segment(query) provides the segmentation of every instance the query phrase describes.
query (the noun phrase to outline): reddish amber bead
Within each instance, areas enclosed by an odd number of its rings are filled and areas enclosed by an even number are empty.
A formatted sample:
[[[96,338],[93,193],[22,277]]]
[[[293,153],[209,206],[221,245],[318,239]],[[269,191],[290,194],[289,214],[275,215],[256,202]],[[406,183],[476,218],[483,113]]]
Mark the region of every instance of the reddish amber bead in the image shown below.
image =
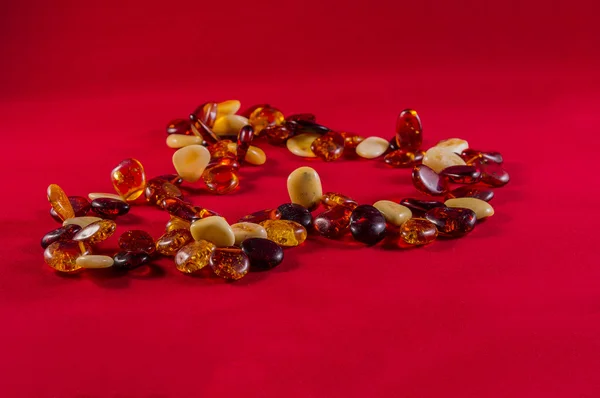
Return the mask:
[[[394,151],[400,149],[396,140],[396,135],[389,140],[389,146],[388,151]]]
[[[86,243],[69,240],[67,241],[57,241],[49,245],[44,252],[44,260],[49,266],[60,272],[72,272],[82,268],[81,266],[76,263],[77,258],[83,255],[87,255],[91,253],[91,247]]]
[[[476,188],[468,186],[464,186],[453,190],[448,193],[445,198],[447,199],[456,198],[467,197],[471,197],[475,198],[489,202],[494,196],[493,190],[484,189]]]
[[[439,207],[431,210],[425,214],[424,218],[435,224],[440,235],[453,238],[462,236],[470,232],[474,227],[477,219],[474,211],[466,208],[443,208]]]
[[[311,145],[311,149],[316,156],[326,161],[332,161],[341,157],[343,153],[345,141],[343,136],[337,132],[331,131],[313,141]]]
[[[210,191],[219,194],[226,194],[234,190],[239,184],[239,179],[235,171],[232,167],[224,165],[217,164],[215,165],[210,165],[203,171],[202,178]]]
[[[130,158],[122,161],[111,171],[111,179],[114,187],[118,194],[128,201],[133,201],[143,194],[146,183],[146,178],[143,166],[138,160]]]
[[[388,153],[384,158],[384,162],[390,166],[395,168],[410,167],[414,166],[415,163],[419,163],[423,160],[424,152],[419,150],[414,152],[402,149],[398,149]]]
[[[176,229],[178,230],[173,230],[162,235],[156,242],[156,248],[157,252],[163,255],[168,256],[174,256],[177,252],[181,248],[193,240],[192,236],[189,230],[185,229]]]
[[[152,204],[159,206],[162,201],[167,198],[183,198],[183,194],[179,188],[175,185],[167,181],[156,178],[153,178],[147,182],[145,190],[145,196],[147,201]]]
[[[92,245],[103,241],[107,239],[113,235],[115,231],[117,226],[115,222],[111,220],[101,220],[92,223],[84,227],[73,236],[73,240],[78,241],[84,241],[87,243]]]
[[[212,158],[211,159],[207,167],[211,167],[217,165],[230,167],[237,172],[240,168],[240,163],[239,163],[237,158],[232,156],[222,156],[224,157]]]
[[[220,139],[209,126],[200,120],[196,119],[190,126],[195,136],[202,137],[203,141],[202,145],[210,145],[220,141]]]
[[[225,279],[234,280],[240,279],[248,273],[250,266],[250,262],[247,255],[239,248],[235,247],[220,247],[222,248],[217,248],[212,252],[209,263],[215,274]]]
[[[240,218],[238,222],[249,222],[258,224],[263,221],[270,220],[276,220],[281,219],[281,212],[277,209],[267,209],[258,211]]]
[[[444,169],[438,174],[449,181],[449,182],[461,184],[473,184],[478,182],[481,178],[481,172],[477,167],[468,165],[459,165],[455,166],[451,166]]]
[[[490,163],[503,164],[503,158],[501,154],[497,152],[487,152],[479,151],[474,149],[468,148],[460,154],[461,158],[469,165],[474,164],[486,163]]]
[[[510,181],[510,177],[508,173],[499,165],[494,163],[483,163],[478,166],[481,172],[481,181],[485,184],[495,187],[501,187],[505,185]]]
[[[82,229],[79,225],[74,224],[70,224],[65,226],[58,228],[49,232],[43,237],[41,241],[41,245],[44,249],[54,242],[71,240],[76,233]]]
[[[126,251],[135,251],[139,250],[144,251],[150,254],[154,252],[156,248],[154,240],[150,234],[145,231],[141,230],[131,230],[123,233],[119,238],[118,244],[120,248]]]
[[[94,199],[91,203],[92,210],[102,218],[106,218],[113,219],[117,217],[128,213],[130,209],[130,205],[121,200],[109,198],[97,198],[99,199]]]
[[[300,120],[312,122],[316,122],[316,117],[314,114],[308,113],[305,113],[301,114],[295,114],[291,115],[286,118],[286,121],[298,121]]]
[[[166,210],[171,215],[190,222],[194,221],[195,218],[197,218],[197,208],[194,206],[177,198],[167,198],[162,201],[160,207]]]
[[[385,237],[386,229],[386,220],[382,213],[376,208],[370,205],[360,205],[352,211],[350,219],[350,230],[354,238],[358,241],[369,245],[373,245],[380,241]]]
[[[356,149],[356,147],[366,138],[357,134],[346,132],[343,131],[338,133],[341,134],[344,139],[344,148],[347,149]]]
[[[139,250],[137,251],[123,251],[116,254],[113,258],[114,262],[113,266],[117,269],[125,270],[129,270],[134,269],[147,264],[151,261],[152,258],[151,255],[144,251]]]
[[[396,127],[396,137],[398,148],[413,151],[420,149],[422,142],[422,127],[420,119],[416,111],[411,109],[405,109],[398,116]]]
[[[434,170],[424,165],[418,165],[413,168],[412,177],[413,184],[419,191],[429,195],[442,195],[448,191],[448,182],[437,174]]]
[[[181,185],[183,182],[183,178],[176,174],[164,174],[166,175],[162,175],[155,177],[155,179],[162,180],[164,180],[173,184],[177,186]]]
[[[412,198],[404,198],[399,203],[404,206],[408,207],[414,215],[421,215],[434,208],[440,207],[442,208],[446,207],[443,203],[436,201],[428,201],[420,200]]]
[[[325,192],[321,198],[321,202],[325,208],[329,209],[339,205],[347,207],[352,210],[358,206],[358,203],[354,200],[344,195],[338,193],[332,192]]]
[[[176,134],[189,135],[193,135],[193,133],[190,126],[191,124],[190,120],[186,119],[175,119],[170,121],[166,128],[167,134]]]
[[[254,137],[254,131],[252,127],[248,125],[241,128],[238,134],[237,141],[237,152],[236,154],[238,162],[243,163],[243,162]]]
[[[284,123],[285,119],[283,113],[279,110],[273,107],[269,106],[256,108],[248,117],[249,124],[252,126],[256,135],[261,135],[262,130],[268,126],[281,125]]]
[[[420,218],[413,218],[406,221],[400,228],[400,238],[407,244],[416,246],[423,245],[433,242],[437,237],[438,231],[435,225],[428,220]]]
[[[89,201],[85,197],[77,196],[69,196],[68,199],[73,209],[75,217],[79,217],[86,216],[91,209],[91,205]],[[53,208],[51,208],[50,211],[51,216],[58,222],[62,223],[63,221]]]
[[[213,127],[216,120],[217,114],[217,103],[212,102],[208,102],[201,105],[195,110],[190,115],[190,119],[195,123],[200,121],[210,128]]]
[[[323,135],[331,131],[328,127],[321,125],[311,121],[303,120],[297,120],[293,121],[288,121],[286,124],[287,128],[291,130],[294,135],[307,133],[311,133]]]
[[[293,132],[284,125],[279,126],[271,126],[264,129],[263,132],[266,136],[269,143],[273,145],[282,145],[290,138],[294,135]]]
[[[293,221],[298,223],[307,229],[312,226],[312,216],[310,211],[305,207],[301,205],[293,203],[285,203],[287,204],[280,205],[278,209],[281,215],[281,219],[286,220]]]
[[[266,270],[271,269],[278,265],[283,261],[284,255],[283,249],[274,242],[268,239],[260,238],[250,238],[244,240],[241,245],[242,251],[246,254],[249,259],[251,270]]]
[[[195,221],[199,219],[203,219],[208,217],[217,216],[221,216],[218,213],[209,209],[199,207],[195,207],[196,211],[196,215],[194,216],[193,221]]]
[[[230,156],[235,158],[236,153],[229,144],[233,144],[233,142],[229,140],[222,140],[218,142],[211,145],[207,148],[212,158],[218,158]]]
[[[257,109],[262,108],[271,108],[271,105],[267,104],[258,104],[250,107],[239,113],[240,115],[244,117],[249,118],[252,113]]]
[[[314,229],[320,234],[328,238],[338,238],[348,232],[350,225],[350,219],[352,212],[351,208],[344,206],[335,206],[316,216],[314,220]]]

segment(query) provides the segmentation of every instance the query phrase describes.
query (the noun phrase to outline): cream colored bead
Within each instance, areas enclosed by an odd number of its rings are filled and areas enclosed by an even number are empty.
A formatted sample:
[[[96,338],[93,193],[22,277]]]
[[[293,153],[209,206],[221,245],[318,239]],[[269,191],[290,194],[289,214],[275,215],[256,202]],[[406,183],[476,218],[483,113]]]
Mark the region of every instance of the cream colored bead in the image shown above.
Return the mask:
[[[267,238],[267,233],[264,227],[260,225],[255,223],[245,222],[242,222],[231,225],[235,238],[235,245],[238,246],[245,240],[251,238]]]
[[[204,240],[214,243],[217,247],[232,246],[235,242],[235,237],[232,228],[223,217],[217,216],[213,216],[195,221],[191,224],[190,230],[192,237],[197,241]]]
[[[90,216],[85,216],[81,217],[76,217],[68,219],[63,222],[63,226],[69,225],[73,224],[81,226],[83,228],[95,222],[103,220],[102,219],[102,218]]]
[[[168,147],[176,149],[185,147],[191,145],[201,145],[203,142],[203,138],[195,135],[171,134],[167,136],[166,143]]]
[[[462,165],[466,165],[463,159],[455,153],[447,149],[443,148],[435,147],[431,147],[425,154],[423,158],[422,164],[431,168],[437,173],[441,172],[444,169],[451,166]]]
[[[369,159],[376,158],[384,154],[387,150],[389,146],[389,142],[381,137],[371,136],[362,141],[356,148],[356,153],[361,157]]]
[[[240,132],[241,128],[249,124],[248,119],[240,115],[225,115],[217,118],[213,127],[212,130],[215,134],[220,135],[236,135]]]
[[[412,217],[412,211],[407,207],[392,201],[386,200],[380,200],[372,205],[379,210],[383,215],[388,223],[397,226],[401,226],[405,222]]]
[[[447,207],[458,208],[466,208],[470,209],[475,212],[476,216],[478,220],[494,215],[494,210],[492,206],[488,203],[482,200],[475,198],[465,197],[463,198],[457,198],[449,199],[444,203]]]
[[[96,193],[89,193],[88,196],[90,200],[92,200],[102,198],[107,198],[125,201],[122,197],[116,194],[108,193],[98,193],[94,192]]]
[[[210,152],[203,146],[199,145],[190,145],[176,151],[173,155],[172,162],[179,176],[186,181],[194,183],[200,179],[211,158]]]
[[[321,136],[319,134],[311,133],[304,133],[293,137],[287,140],[286,145],[289,151],[298,156],[312,158],[316,156],[311,149],[312,142]]]
[[[447,149],[454,153],[460,154],[465,150],[469,148],[468,142],[465,140],[457,138],[449,138],[451,139],[442,140],[437,143],[435,147]]]
[[[104,255],[84,255],[76,258],[76,264],[84,268],[106,268],[110,267],[115,263],[112,257]]]
[[[238,100],[226,100],[228,101],[224,101],[217,104],[217,118],[221,116],[230,114],[234,114],[238,112],[241,106],[241,102]]]
[[[261,165],[265,163],[267,159],[265,152],[261,148],[251,145],[248,150],[245,157],[245,161],[249,164],[256,165]],[[232,142],[228,144],[228,150],[236,154],[237,148],[237,144]]]
[[[288,177],[287,184],[288,192],[291,202],[302,205],[310,210],[314,210],[319,204],[323,193],[321,181],[319,175],[313,168],[304,166],[296,169]]]

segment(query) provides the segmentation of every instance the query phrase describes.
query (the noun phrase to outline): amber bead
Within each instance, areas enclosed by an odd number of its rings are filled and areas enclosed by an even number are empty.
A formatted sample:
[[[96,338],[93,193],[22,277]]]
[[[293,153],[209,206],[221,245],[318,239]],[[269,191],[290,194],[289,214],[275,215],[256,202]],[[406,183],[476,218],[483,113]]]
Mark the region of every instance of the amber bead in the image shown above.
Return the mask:
[[[250,107],[239,113],[240,115],[244,117],[249,118],[252,113],[256,110],[260,108],[269,108],[272,106],[269,104],[257,104]]]
[[[92,245],[103,241],[107,239],[114,234],[117,225],[114,221],[108,220],[101,220],[90,224],[83,228],[78,232],[74,235],[73,240],[78,241],[84,241],[87,243]]]
[[[300,114],[295,114],[291,115],[286,118],[286,121],[299,121],[299,120],[311,122],[316,122],[316,117],[314,114],[308,113],[304,113]]]
[[[237,141],[237,150],[236,154],[238,162],[242,163],[243,162],[254,137],[254,131],[252,127],[248,125],[241,128],[238,134]]]
[[[444,169],[439,173],[440,176],[447,179],[450,182],[460,184],[474,184],[478,182],[481,178],[481,173],[478,167],[467,165],[466,166],[460,165],[455,166],[451,166]]]
[[[174,134],[193,135],[193,133],[190,126],[191,124],[190,120],[186,119],[175,119],[170,121],[166,128],[167,134]]]
[[[147,182],[145,190],[145,196],[148,203],[159,206],[164,199],[169,198],[176,198],[181,199],[183,198],[183,194],[179,188],[175,185],[165,180],[162,180],[157,178],[153,178]]]
[[[229,145],[234,143],[230,140],[222,140],[218,142],[211,145],[207,148],[212,158],[231,157],[236,157],[236,151]]]
[[[343,131],[338,133],[344,138],[344,148],[347,149],[356,149],[356,147],[366,138],[364,137],[354,133],[346,132]]]
[[[164,180],[168,182],[177,186],[180,186],[183,182],[184,180],[177,174],[164,174],[166,175],[162,175],[155,177],[155,179],[162,180]]]
[[[130,230],[125,232],[119,237],[118,244],[120,248],[126,251],[134,251],[139,250],[144,251],[150,254],[154,252],[156,248],[154,240],[150,234],[145,231],[141,230]]]
[[[419,150],[422,144],[422,127],[420,119],[416,111],[411,109],[405,109],[398,116],[396,127],[396,139],[399,149],[404,149],[412,151],[416,151]]]
[[[77,196],[69,196],[68,199],[73,209],[75,217],[79,217],[86,216],[91,209],[91,205],[89,201],[85,197]],[[63,222],[63,221],[55,210],[51,206],[50,212],[51,216],[58,222]]]
[[[309,133],[322,135],[327,133],[332,130],[325,126],[310,121],[304,120],[297,120],[295,121],[290,121],[286,123],[287,128],[292,130],[295,135]]]
[[[47,196],[49,203],[60,219],[64,221],[64,220],[75,217],[74,210],[67,196],[60,186],[54,184],[50,184],[47,189]]]
[[[264,210],[258,211],[245,216],[239,219],[238,222],[249,222],[259,224],[264,221],[269,220],[277,220],[281,218],[281,212],[277,209],[266,209]]]
[[[269,239],[282,246],[288,247],[292,247],[300,245],[306,240],[307,232],[303,226],[293,221],[285,220],[267,220],[260,223],[266,230],[268,239]]]
[[[419,218],[413,218],[406,221],[400,228],[400,238],[407,244],[416,246],[423,245],[433,242],[437,237],[438,231],[435,225],[427,219]]]
[[[69,240],[67,241],[57,241],[49,245],[44,252],[44,260],[49,266],[60,272],[72,272],[82,268],[81,266],[76,263],[77,258],[83,255],[91,254],[91,247],[86,243]]]
[[[165,232],[169,232],[178,229],[190,229],[191,225],[191,222],[187,221],[175,216],[171,216],[170,220],[167,223],[165,227]]]
[[[71,240],[76,233],[82,229],[79,225],[69,224],[51,231],[44,235],[44,236],[41,240],[41,245],[44,249],[54,242]]]
[[[94,199],[91,203],[92,209],[95,213],[104,218],[113,219],[117,217],[128,213],[130,209],[130,205],[125,202],[124,201],[110,198],[100,198]]]
[[[389,140],[389,145],[388,149],[390,152],[393,151],[400,149],[396,140],[396,135]]]
[[[430,168],[424,165],[418,165],[413,168],[412,177],[413,184],[419,191],[429,195],[442,195],[448,191],[448,182],[434,171]]]
[[[490,163],[503,164],[503,157],[500,153],[496,152],[485,152],[469,148],[463,151],[460,156],[468,165],[484,163]]]
[[[216,120],[217,114],[218,104],[214,102],[208,102],[197,107],[190,115],[190,120],[195,123],[199,121],[205,124],[212,129]]]
[[[371,205],[360,205],[352,211],[350,219],[350,230],[354,238],[358,241],[369,245],[373,245],[380,241],[385,237],[386,229],[386,220],[382,213],[376,208]]]
[[[315,217],[314,222],[314,229],[321,235],[328,238],[339,238],[349,231],[351,214],[352,214],[352,209],[345,206],[335,206],[323,212]]]
[[[203,268],[208,264],[213,251],[216,247],[214,244],[205,240],[200,240],[191,242],[182,247],[175,255],[175,265],[178,270],[184,273],[193,273]]]
[[[329,209],[339,205],[347,207],[352,210],[358,206],[358,203],[354,200],[344,195],[338,193],[332,192],[325,192],[321,198],[321,202],[325,208]]]
[[[311,227],[313,222],[311,212],[305,207],[301,205],[293,203],[287,203],[279,206],[278,209],[281,215],[281,219],[286,220],[293,221],[298,223],[303,226],[307,229]]]
[[[495,187],[501,187],[505,185],[510,181],[510,177],[508,173],[498,164],[494,163],[483,163],[478,166],[481,172],[481,182],[487,185]]]
[[[152,258],[151,255],[144,251],[139,250],[137,251],[122,251],[116,254],[113,258],[114,262],[113,267],[117,269],[125,270],[129,270],[134,269],[147,264],[151,261]]]
[[[203,141],[202,145],[210,145],[215,143],[219,141],[220,139],[216,133],[206,124],[200,120],[196,119],[190,126],[194,135],[201,138]]]
[[[156,248],[157,252],[163,255],[168,256],[174,256],[183,246],[187,244],[193,240],[191,233],[188,229],[176,229],[178,230],[173,230],[162,235],[156,242]]]
[[[220,248],[216,248],[212,253],[209,260],[209,263],[215,274],[225,279],[234,280],[238,280],[245,276],[248,272],[250,267],[250,262],[247,256],[240,248],[234,247],[224,247]]]
[[[400,204],[409,208],[413,214],[418,215],[422,215],[428,211],[434,208],[440,207],[442,208],[446,207],[443,202],[434,201],[430,201],[420,200],[412,198],[407,198],[400,200]]]
[[[111,180],[116,191],[125,199],[129,201],[135,201],[144,191],[146,183],[146,178],[143,166],[138,160],[130,158],[122,161],[111,171]]]
[[[214,164],[208,166],[202,174],[202,178],[210,191],[219,194],[226,194],[234,190],[239,184],[239,179],[233,167],[225,165]]]
[[[315,155],[325,161],[333,161],[341,157],[344,151],[345,141],[343,136],[337,132],[331,131],[314,140],[311,145],[311,149]]]
[[[289,129],[288,129],[286,125],[280,125],[275,126],[270,126],[262,130],[264,134],[267,138],[268,142],[274,145],[281,145],[285,144],[288,139],[294,136],[293,132]]]
[[[241,245],[241,249],[247,256],[249,258],[251,270],[266,270],[274,268],[283,261],[284,255],[283,249],[277,244],[269,239],[257,238],[250,238],[244,240]]]
[[[168,198],[161,201],[160,207],[167,211],[171,215],[190,222],[198,218],[197,212],[197,208],[189,203],[185,202],[180,199],[176,198]]]
[[[410,167],[414,166],[414,164],[422,161],[425,152],[419,150],[415,151],[410,151],[402,149],[396,149],[386,154],[384,158],[384,162],[390,166],[396,168]]]
[[[453,238],[462,236],[473,230],[477,219],[474,211],[466,208],[443,208],[439,207],[431,210],[425,214],[424,218],[436,225],[440,236],[450,237]]]
[[[464,186],[453,190],[448,193],[445,198],[447,199],[454,198],[471,197],[479,199],[488,202],[494,197],[494,191],[487,189],[476,188],[468,186]]]
[[[283,113],[274,107],[268,106],[256,108],[248,117],[248,121],[253,128],[256,135],[260,135],[263,129],[269,126],[280,125],[284,123],[285,119]]]

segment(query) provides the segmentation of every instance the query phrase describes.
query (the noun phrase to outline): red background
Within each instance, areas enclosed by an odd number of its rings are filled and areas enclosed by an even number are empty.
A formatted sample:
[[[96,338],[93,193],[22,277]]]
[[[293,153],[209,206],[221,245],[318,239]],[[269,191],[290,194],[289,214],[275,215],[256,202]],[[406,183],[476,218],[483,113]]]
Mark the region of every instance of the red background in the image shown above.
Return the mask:
[[[600,271],[596,257],[598,176],[595,172],[599,128],[598,10],[593,1],[420,1],[340,2],[311,0],[293,4],[281,2],[29,1],[6,3],[0,16],[0,129],[3,139],[3,176],[0,233],[3,263],[0,269],[1,350],[0,391],[1,396],[105,397],[265,396],[540,397],[596,397],[600,395]],[[323,124],[368,135],[392,136],[397,112],[409,106],[420,111],[427,145],[455,135],[468,140],[473,147],[503,152],[512,180],[492,201],[497,214],[463,240],[441,241],[420,250],[387,250],[313,238],[299,248],[287,251],[283,265],[268,273],[251,274],[236,284],[178,274],[169,259],[160,260],[148,275],[88,271],[72,278],[57,275],[44,264],[39,239],[57,224],[49,217],[44,188],[56,182],[72,195],[111,190],[109,171],[126,156],[141,160],[150,176],[172,172],[171,150],[164,146],[164,126],[171,118],[184,116],[202,101],[239,98],[246,105],[268,101],[286,112],[315,112]],[[262,144],[269,158],[265,168],[243,168],[241,190],[221,198],[201,192],[192,201],[217,211],[233,221],[247,213],[288,201],[284,180],[290,171],[308,162],[281,149]],[[388,169],[379,161],[309,162],[320,173],[325,191],[340,191],[364,203],[416,195],[407,170]],[[118,233],[140,225],[158,238],[168,217],[152,208],[138,207],[120,221]]]

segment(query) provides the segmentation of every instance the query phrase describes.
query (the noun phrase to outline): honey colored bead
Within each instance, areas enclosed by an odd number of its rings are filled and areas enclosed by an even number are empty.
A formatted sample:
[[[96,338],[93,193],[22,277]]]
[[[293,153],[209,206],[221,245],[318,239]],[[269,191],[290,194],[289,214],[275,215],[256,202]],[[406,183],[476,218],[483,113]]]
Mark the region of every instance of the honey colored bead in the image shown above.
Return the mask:
[[[357,145],[356,149],[356,153],[361,157],[365,158],[370,159],[376,158],[384,154],[387,150],[389,146],[388,141],[382,138],[373,136],[367,138]]]
[[[404,109],[398,116],[396,127],[396,139],[399,149],[405,149],[411,151],[416,151],[421,148],[423,138],[422,131],[422,125],[419,117],[416,111],[411,109]]]
[[[237,113],[241,107],[241,102],[238,100],[225,100],[227,101],[219,102],[217,105],[217,118],[221,117],[225,115],[233,115]]]
[[[238,115],[226,115],[217,118],[215,124],[212,129],[215,134],[219,136],[223,136],[238,135],[239,131],[244,127],[249,125],[248,119],[242,116]]]
[[[76,259],[76,265],[85,268],[107,268],[113,266],[114,262],[113,258],[109,256],[103,255],[82,255]]]
[[[305,207],[298,204],[290,203],[279,205],[278,209],[281,215],[281,219],[286,220],[294,221],[305,227],[307,229],[311,227],[313,222],[311,212]]]
[[[178,175],[186,181],[194,183],[200,179],[211,158],[211,154],[204,146],[198,145],[191,145],[177,150],[173,155],[172,161]]]
[[[82,228],[79,225],[71,224],[56,229],[49,232],[42,238],[41,243],[42,248],[47,248],[51,244],[58,241],[65,241],[72,240],[73,236]]]
[[[190,119],[193,123],[198,124],[202,123],[211,128],[212,128],[216,120],[218,112],[218,104],[213,102],[208,102],[201,105],[195,110],[190,115]],[[198,125],[195,126],[198,127]]]
[[[187,229],[189,230],[191,226],[191,223],[178,217],[172,216],[171,215],[171,219],[167,222],[165,229],[166,233],[177,229]]]
[[[339,205],[347,207],[352,210],[358,206],[358,203],[354,200],[344,195],[338,193],[332,192],[328,192],[323,194],[321,198],[321,202],[325,208],[329,209]]]
[[[74,210],[67,196],[63,190],[58,185],[54,184],[50,184],[47,190],[47,194],[48,200],[54,210],[60,219],[64,221],[64,220],[75,217]]]
[[[376,208],[370,205],[360,205],[353,210],[350,219],[350,230],[355,240],[369,245],[373,245],[379,242],[385,237],[386,229],[386,220],[382,213]]]
[[[388,200],[380,200],[372,205],[381,212],[385,218],[388,223],[395,226],[401,226],[405,222],[411,218],[412,218],[412,214],[411,210],[407,207]]]
[[[171,215],[190,222],[194,221],[195,219],[202,218],[197,214],[199,209],[189,203],[185,202],[180,199],[176,198],[168,198],[161,201],[160,207],[167,211]]]
[[[339,132],[339,134],[341,134],[344,139],[344,148],[347,149],[356,149],[357,146],[363,141],[364,141],[365,137],[359,135],[354,133],[345,132]]]
[[[440,236],[455,238],[463,236],[473,230],[477,219],[474,211],[466,208],[454,208],[447,207],[443,208],[435,208],[429,211],[425,214],[424,218],[436,225]]]
[[[445,149],[457,154],[460,154],[470,146],[467,141],[462,139],[456,138],[449,138],[451,139],[442,140],[438,142],[435,146],[436,147]]]
[[[91,209],[91,205],[89,201],[85,198],[80,196],[69,196],[68,199],[73,209],[75,217],[81,217],[86,216],[90,209]],[[62,223],[63,221],[53,208],[51,206],[50,211],[51,216],[58,222]]]
[[[175,185],[165,180],[157,178],[153,178],[147,182],[144,194],[147,202],[154,205],[159,206],[164,199],[171,198],[183,199],[183,194],[179,188]]]
[[[243,126],[239,131],[237,139],[236,157],[239,162],[244,162],[245,158],[251,143],[254,137],[254,132],[252,126]]]
[[[118,244],[120,248],[126,251],[137,251],[139,250],[144,251],[150,254],[154,253],[156,246],[154,240],[150,234],[145,231],[141,230],[130,230],[123,233],[119,238]]]
[[[224,156],[226,157],[215,158],[211,158],[211,161],[207,167],[207,169],[214,167],[218,165],[220,166],[224,166],[230,168],[235,172],[237,172],[240,168],[240,164],[237,159],[236,157],[230,156]]]
[[[84,216],[86,217],[77,217],[65,220],[63,223],[63,226],[73,225],[77,225],[83,228],[95,222],[100,221],[103,219],[98,217]]]
[[[49,266],[60,272],[73,272],[83,268],[75,262],[79,256],[91,254],[91,248],[87,243],[72,241],[58,241],[49,245],[44,252],[44,260]]]
[[[90,203],[94,212],[104,218],[108,218],[113,219],[117,217],[128,213],[130,209],[130,205],[123,201],[109,198],[101,198],[95,199]]]
[[[266,220],[260,224],[265,228],[268,238],[281,246],[288,247],[292,247],[300,245],[306,240],[307,232],[303,226],[293,221],[285,220]]]
[[[430,168],[424,165],[418,165],[413,168],[412,177],[413,184],[419,191],[429,195],[444,195],[448,190],[448,182],[434,171]]]
[[[277,109],[269,106],[261,107],[256,109],[252,112],[248,118],[250,124],[253,128],[256,135],[260,135],[261,132],[265,127],[277,125],[282,125],[285,121],[283,113]]]
[[[73,236],[73,241],[83,241],[91,245],[93,245],[103,241],[107,239],[113,235],[115,231],[117,226],[115,222],[110,220],[101,220],[88,225],[83,228]]]
[[[301,157],[313,158],[317,156],[314,153],[311,148],[312,144],[321,135],[313,133],[305,133],[294,136],[290,138],[286,141],[286,145],[289,151],[294,154]]]
[[[143,166],[138,160],[131,158],[122,161],[111,171],[111,180],[116,191],[127,201],[133,201],[143,194],[146,183],[146,178]]]
[[[233,167],[225,165],[214,164],[209,166],[203,171],[202,177],[208,189],[217,194],[227,194],[239,186],[239,179]]]
[[[235,241],[235,236],[231,227],[223,217],[218,216],[214,216],[194,221],[191,225],[190,231],[195,241],[204,240],[214,243],[218,247],[234,246]]]
[[[468,186],[464,186],[458,188],[451,191],[446,195],[446,199],[468,197],[472,197],[489,202],[494,196],[494,191],[492,190],[481,189]]]
[[[397,149],[390,152],[384,157],[384,162],[388,165],[395,168],[412,167],[416,163],[421,162],[424,156],[424,152],[419,150],[419,151],[414,152],[401,149]]]
[[[352,212],[351,208],[344,206],[336,206],[329,209],[316,216],[314,220],[314,228],[322,236],[333,239],[341,237],[349,231],[350,223],[350,219]]]
[[[245,276],[248,272],[250,267],[250,263],[248,258],[244,252],[240,248],[234,247],[226,247],[222,248],[216,248],[212,253],[209,260],[209,264],[215,273],[217,275],[225,279],[232,280],[238,280]]]
[[[255,165],[261,165],[265,163],[266,161],[266,154],[261,148],[254,146],[251,145],[248,150],[245,157],[245,161],[250,164]]]
[[[505,185],[510,181],[510,177],[508,173],[499,165],[494,163],[483,163],[478,165],[478,167],[481,172],[481,180],[484,184],[489,185],[495,187],[501,187]]]
[[[161,236],[156,242],[156,251],[161,254],[167,256],[173,256],[184,246],[189,243],[193,240],[192,236],[189,230],[185,229],[178,229],[166,233]]]
[[[143,251],[123,251],[116,254],[113,258],[114,262],[113,267],[117,269],[124,270],[129,270],[134,269],[147,264],[151,261],[152,257],[147,253]]]
[[[311,147],[312,152],[318,157],[325,161],[333,161],[339,159],[343,153],[345,145],[345,141],[341,134],[337,132],[332,131],[319,137],[312,142]]]
[[[250,269],[254,271],[261,270],[268,270],[274,268],[282,262],[284,257],[284,252],[282,248],[274,242],[270,240],[262,238],[251,238],[244,240],[241,246],[242,251],[248,256],[250,263]]]
[[[288,176],[287,185],[288,192],[291,202],[304,206],[311,211],[317,208],[323,195],[321,181],[317,172],[312,168],[304,166],[296,169]]]
[[[400,238],[407,244],[415,246],[425,245],[434,241],[437,237],[438,231],[435,225],[428,220],[420,218],[412,218],[404,223],[400,228]]]
[[[203,240],[191,242],[182,247],[175,255],[175,265],[178,270],[184,273],[193,273],[203,268],[208,265],[212,254],[216,247],[213,243]]]
[[[89,199],[93,201],[93,200],[103,198],[107,198],[124,201],[124,200],[120,195],[109,193],[89,193],[88,195]]]
[[[422,164],[429,167],[437,173],[448,167],[453,166],[466,165],[465,161],[458,155],[444,148],[433,147],[426,151],[422,161]]]
[[[235,240],[234,246],[240,246],[243,241],[250,238],[267,238],[267,233],[264,227],[258,224],[250,222],[239,222],[230,226],[234,234]]]
[[[474,198],[464,197],[466,198],[461,198],[447,199],[444,203],[447,207],[456,208],[465,208],[474,211],[478,221],[479,220],[494,215],[494,210],[492,206],[488,203],[480,199]]]
[[[201,145],[205,142],[203,138],[195,135],[188,135],[172,134],[166,137],[166,141],[167,147],[177,149],[192,145]]]
[[[194,134],[191,130],[190,125],[191,124],[190,120],[184,119],[174,119],[168,123],[166,128],[167,134],[173,134],[186,135],[190,136]]]
[[[273,145],[281,145],[285,144],[288,139],[294,136],[293,131],[289,129],[285,124],[280,126],[271,126],[264,129],[263,130],[264,135],[266,136],[269,143]]]
[[[237,150],[237,145],[230,140],[223,140],[211,145],[207,148],[211,154],[211,158],[218,158],[230,156],[235,157]]]
[[[480,181],[481,177],[481,172],[478,167],[467,165],[462,166],[451,166],[446,168],[439,173],[442,177],[447,179],[450,182],[460,184],[474,184]]]
[[[281,214],[278,209],[264,209],[266,210],[261,210],[245,216],[239,219],[238,222],[242,222],[259,223],[266,220],[276,220],[281,218]]]
[[[445,207],[445,205],[438,201],[428,201],[420,200],[412,198],[405,198],[400,201],[400,204],[410,209],[414,216],[420,216],[432,209],[438,207]]]

